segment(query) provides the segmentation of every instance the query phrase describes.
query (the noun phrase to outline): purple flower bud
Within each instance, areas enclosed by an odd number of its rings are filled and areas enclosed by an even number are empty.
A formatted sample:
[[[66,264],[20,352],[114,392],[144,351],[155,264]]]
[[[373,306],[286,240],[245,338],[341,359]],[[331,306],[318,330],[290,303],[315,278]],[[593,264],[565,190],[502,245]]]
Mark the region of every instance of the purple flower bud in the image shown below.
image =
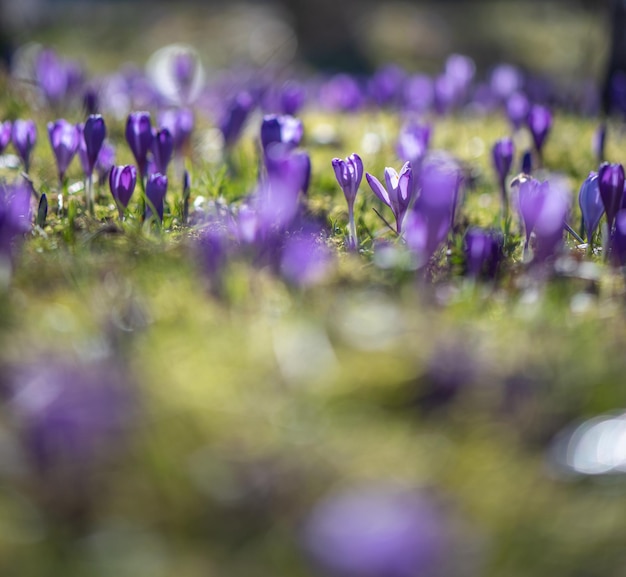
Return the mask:
[[[496,141],[492,150],[492,156],[499,183],[504,183],[511,169],[514,152],[514,144],[511,138],[505,137]]]
[[[536,240],[536,245],[534,257],[534,262],[543,262],[557,255],[563,244],[563,235],[570,206],[570,193],[558,183],[553,183],[545,192],[545,197],[536,221],[534,229]]]
[[[172,57],[172,75],[178,87],[180,93],[186,98],[186,97],[193,82],[196,71],[197,61],[194,53],[190,52],[179,52]]]
[[[399,235],[402,231],[402,224],[407,210],[412,199],[413,188],[412,177],[412,170],[409,162],[406,162],[402,168],[399,175],[394,168],[388,167],[385,170],[386,189],[377,178],[366,172],[366,178],[374,194],[385,204],[390,207],[396,220],[396,231]]]
[[[64,119],[60,119],[54,122],[50,122],[47,127],[50,143],[56,160],[59,177],[59,180],[62,184],[66,172],[70,164],[78,149],[80,135],[75,126]]]
[[[149,205],[146,208],[146,220],[152,216],[152,207],[156,211],[160,221],[162,222],[164,211],[164,202],[167,191],[168,181],[167,177],[157,172],[149,176],[146,187],[146,197]]]
[[[626,266],[626,210],[622,209],[617,214],[615,220],[615,226],[611,240],[611,260],[615,266],[623,267]]]
[[[83,94],[83,105],[88,115],[94,115],[99,113],[99,98],[99,94],[97,90],[93,87],[87,87]]]
[[[477,228],[473,228],[468,230],[465,237],[465,251],[467,267],[467,274],[472,277],[477,277],[484,273],[490,278],[494,278],[502,255],[503,238],[500,233]]]
[[[303,125],[300,119],[290,116],[267,115],[263,119],[261,126],[261,142],[264,151],[267,151],[268,147],[274,144],[281,144],[288,148],[296,148],[301,142],[303,135]]]
[[[526,245],[528,245],[529,241],[537,220],[541,212],[546,195],[549,193],[549,182],[541,182],[531,177],[522,179],[517,190],[517,207],[524,226],[526,238]]]
[[[0,123],[0,155],[2,154],[8,145],[11,140],[12,124],[9,120]]]
[[[144,178],[147,172],[147,154],[151,150],[153,138],[150,114],[147,112],[134,112],[129,114],[126,125],[125,136],[136,161],[141,179]]]
[[[91,176],[103,143],[106,136],[106,126],[102,115],[90,115],[86,121],[83,128],[83,137],[85,144],[85,148],[88,167],[87,175]]]
[[[587,242],[591,243],[594,235],[604,211],[604,205],[600,193],[597,173],[591,172],[580,188],[579,195],[579,203],[583,219],[586,232]]]
[[[114,164],[115,164],[116,152],[115,148],[109,143],[105,141],[102,146],[96,162],[96,169],[101,178],[108,176],[109,172]]]
[[[521,173],[527,175],[532,174],[532,153],[529,149],[522,155],[521,168]]]
[[[60,104],[65,97],[69,87],[70,80],[68,77],[68,71],[65,65],[53,50],[47,49],[40,52],[37,56],[35,62],[35,79],[40,90],[47,102],[52,106]]]
[[[174,142],[171,134],[167,128],[160,129],[161,130],[154,132],[152,149],[153,153],[154,163],[157,172],[165,175],[174,150]]]
[[[429,576],[437,574],[443,563],[448,546],[447,522],[435,502],[426,495],[391,485],[377,485],[358,487],[329,496],[317,504],[305,526],[304,545],[307,552],[314,562],[327,574],[334,577],[404,577]]]
[[[543,146],[552,126],[552,115],[550,111],[547,107],[540,105],[533,105],[529,111],[527,119],[527,124],[532,136],[535,147],[538,153],[541,153]]]
[[[521,88],[523,80],[521,72],[514,66],[506,64],[502,64],[494,68],[491,74],[490,81],[490,87],[497,98],[501,101],[505,101]]]
[[[616,212],[620,209],[624,192],[625,175],[623,166],[620,164],[613,164],[605,163],[600,166],[598,177],[598,183],[600,195],[605,209],[609,231],[612,230]]]
[[[30,230],[32,222],[31,206],[31,191],[30,186],[26,184],[22,184],[11,186],[7,186],[0,183],[0,261],[4,260],[5,262],[0,262],[0,266],[4,264],[14,253],[16,242],[18,238]]]
[[[30,162],[30,156],[37,139],[37,131],[35,123],[31,120],[26,120],[18,119],[13,122],[12,129],[12,134],[11,138],[13,146],[23,162],[25,172],[29,172]]]
[[[401,160],[410,162],[413,169],[417,170],[428,149],[431,137],[432,127],[426,124],[419,124],[415,122],[410,122],[403,127],[399,135],[396,149],[398,156]]]
[[[283,114],[288,115],[295,115],[302,107],[306,99],[306,93],[303,87],[295,82],[291,81],[285,83],[280,92],[280,107]]]
[[[222,132],[225,146],[228,148],[235,144],[242,132],[246,121],[250,113],[254,107],[254,100],[248,92],[241,92],[231,101],[219,124],[220,131]]]
[[[515,92],[507,99],[506,106],[506,110],[507,116],[512,125],[515,130],[519,130],[526,121],[530,110],[530,104],[526,95],[520,92]]]
[[[349,206],[353,206],[358,191],[360,186],[363,175],[363,163],[359,155],[354,153],[344,160],[338,158],[332,159],[332,165],[338,182],[345,196],[347,202]]]
[[[327,81],[321,88],[319,97],[324,107],[332,111],[355,112],[362,107],[364,100],[363,94],[358,82],[351,76],[347,74],[337,74]]]
[[[269,179],[274,182],[281,181],[294,190],[296,196],[299,191],[306,195],[309,187],[311,174],[311,164],[310,157],[305,151],[293,151],[287,146],[280,144],[275,144],[267,149],[264,160]]]
[[[127,207],[136,185],[137,175],[136,168],[132,165],[123,165],[121,166],[114,166],[111,170],[109,176],[109,185],[112,194],[118,207],[120,218],[123,217],[124,211]]]
[[[159,116],[159,124],[162,128],[166,128],[172,136],[174,144],[174,150],[178,152],[189,142],[194,126],[194,116],[191,110],[183,108],[184,109],[172,109],[163,111]]]

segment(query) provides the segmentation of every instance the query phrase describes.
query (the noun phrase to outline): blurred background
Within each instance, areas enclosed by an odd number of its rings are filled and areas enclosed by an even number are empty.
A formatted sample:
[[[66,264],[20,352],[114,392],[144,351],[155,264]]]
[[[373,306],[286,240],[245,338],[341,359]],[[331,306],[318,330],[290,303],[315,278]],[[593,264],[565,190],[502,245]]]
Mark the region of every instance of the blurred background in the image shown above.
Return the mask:
[[[296,62],[319,69],[365,73],[391,60],[411,70],[421,69],[428,72],[439,68],[445,56],[453,52],[470,53],[481,69],[506,61],[533,72],[562,76],[580,75],[602,79],[611,43],[610,25],[621,2],[609,0],[554,0],[550,1],[508,0],[379,1],[371,0],[288,0],[233,2],[222,0],[201,1],[91,0],[0,0],[0,33],[5,61],[16,46],[33,39],[52,46],[68,56],[89,61],[90,67],[109,69],[126,61],[131,53],[135,59],[147,58],[157,48],[172,42],[187,42],[198,49],[205,65],[221,66],[237,62],[290,64]]]

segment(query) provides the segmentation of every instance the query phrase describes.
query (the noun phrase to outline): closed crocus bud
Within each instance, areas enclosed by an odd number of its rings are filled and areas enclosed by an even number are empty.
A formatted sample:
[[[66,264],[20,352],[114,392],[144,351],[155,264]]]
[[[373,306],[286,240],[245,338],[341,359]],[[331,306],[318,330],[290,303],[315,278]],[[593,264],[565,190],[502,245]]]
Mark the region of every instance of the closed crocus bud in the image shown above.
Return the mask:
[[[146,187],[147,208],[146,209],[146,219],[151,218],[153,207],[156,212],[160,221],[162,222],[164,211],[164,201],[167,191],[168,181],[167,177],[157,172],[149,176]]]
[[[532,166],[532,155],[531,151],[527,150],[522,156],[521,165],[521,173],[527,175],[531,175],[533,167]]]
[[[224,114],[219,124],[220,131],[222,132],[224,143],[227,148],[231,147],[239,138],[243,129],[247,119],[254,106],[254,100],[250,94],[246,92],[241,92],[231,101]]]
[[[16,248],[16,240],[31,229],[32,217],[30,202],[32,193],[30,186],[26,184],[10,185],[4,185],[0,182],[0,269],[8,264],[10,267],[10,259]]]
[[[518,186],[517,195],[517,207],[524,226],[526,238],[526,246],[528,246],[530,238],[535,226],[538,217],[542,209],[546,195],[549,191],[549,186],[548,182],[541,182],[531,177],[521,179]]]
[[[106,135],[106,126],[102,115],[90,115],[86,121],[83,128],[83,140],[84,138],[88,170],[87,176],[91,176]]]
[[[410,122],[404,126],[400,132],[396,148],[398,156],[401,160],[410,162],[413,170],[417,170],[422,160],[428,149],[431,138],[432,129],[430,125],[426,124],[420,124],[416,122]]]
[[[178,152],[188,143],[194,127],[194,119],[193,112],[188,109],[185,108],[181,109],[172,109],[164,111],[158,117],[160,127],[168,129],[173,139],[174,150]]]
[[[357,241],[356,227],[354,217],[354,204],[361,182],[363,175],[363,164],[359,155],[354,153],[344,160],[337,158],[332,160],[333,168],[338,182],[345,196],[348,205],[350,242],[352,246],[356,247]]]
[[[380,484],[354,487],[329,496],[316,505],[305,525],[304,536],[304,549],[318,568],[326,575],[334,577],[430,577],[440,574],[447,574],[442,569],[450,546],[447,520],[437,503],[426,494],[388,484]]]
[[[511,169],[514,152],[514,144],[511,138],[505,137],[496,141],[492,150],[492,156],[494,165],[498,178],[499,183],[504,183]]]
[[[620,209],[624,192],[625,175],[623,166],[620,164],[613,164],[605,163],[600,166],[598,177],[598,182],[599,190],[606,214],[609,231],[612,231],[616,213]]]
[[[515,130],[519,130],[527,120],[530,108],[530,104],[527,97],[522,92],[515,92],[507,99],[506,108],[507,117]]]
[[[168,129],[162,127],[162,129],[154,133],[152,149],[153,153],[154,163],[157,172],[166,175],[168,166],[173,154],[174,146],[174,142],[171,134]]]
[[[473,228],[467,231],[465,239],[465,250],[467,270],[468,276],[475,277],[485,274],[491,279],[495,276],[501,257],[503,241],[501,234],[495,231],[490,231],[477,228]]]
[[[592,243],[593,236],[604,213],[604,205],[600,193],[598,181],[598,173],[591,172],[580,188],[579,195],[579,203],[582,215],[588,244]]]
[[[263,118],[260,132],[263,149],[265,152],[272,144],[281,144],[290,149],[295,148],[300,144],[303,136],[303,126],[301,121],[294,117],[286,115],[268,115]]]
[[[531,134],[536,151],[541,154],[543,146],[552,126],[552,115],[549,109],[542,105],[533,105],[529,111],[527,119],[527,124]]]
[[[150,114],[147,112],[134,112],[129,114],[126,125],[125,136],[136,161],[139,171],[140,176],[143,180],[147,172],[147,156],[152,146],[153,137]]]
[[[125,165],[123,166],[114,166],[111,170],[109,176],[109,181],[110,189],[118,208],[120,219],[123,218],[124,211],[127,207],[136,185],[137,175],[136,168],[132,165]]]
[[[540,263],[557,256],[563,245],[563,236],[570,207],[570,193],[561,184],[553,182],[545,191],[544,199],[534,227],[536,242],[534,261]]]
[[[394,215],[396,222],[396,231],[399,235],[402,231],[402,224],[411,200],[413,191],[412,176],[412,170],[409,162],[406,162],[402,168],[399,175],[394,168],[388,167],[385,170],[385,175],[386,187],[384,187],[376,177],[366,172],[366,179],[375,195],[385,204],[390,207]]]
[[[25,172],[28,172],[30,165],[30,156],[37,139],[37,131],[35,123],[31,120],[26,120],[18,119],[13,122],[11,137],[12,143],[19,156],[23,163]]]
[[[12,123],[9,121],[0,122],[0,154],[2,154],[8,145],[11,140]]]
[[[75,126],[64,119],[60,119],[54,122],[50,122],[47,127],[50,142],[56,161],[59,176],[59,180],[62,184],[66,172],[72,160],[78,149],[80,135]]]
[[[288,115],[294,115],[301,109],[306,99],[306,93],[303,87],[297,82],[290,81],[290,82],[285,83],[280,92],[279,100],[282,113]]]
[[[613,232],[611,243],[611,258],[612,262],[615,266],[622,267],[626,266],[626,210],[619,210],[615,219],[615,228]]]

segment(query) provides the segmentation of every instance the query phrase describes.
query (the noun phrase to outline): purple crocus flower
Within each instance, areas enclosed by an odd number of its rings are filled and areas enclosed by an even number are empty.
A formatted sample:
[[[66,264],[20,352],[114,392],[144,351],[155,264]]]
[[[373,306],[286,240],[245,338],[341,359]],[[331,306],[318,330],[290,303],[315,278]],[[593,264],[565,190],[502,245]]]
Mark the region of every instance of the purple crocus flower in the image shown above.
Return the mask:
[[[532,164],[532,153],[529,149],[523,153],[521,161],[521,174],[528,175],[532,174],[533,167]]]
[[[552,115],[549,109],[542,105],[532,105],[528,113],[527,124],[531,134],[536,151],[541,156],[543,146],[552,126]]]
[[[338,182],[345,196],[348,206],[350,243],[352,247],[358,246],[356,227],[354,217],[354,204],[361,182],[363,175],[363,162],[358,154],[354,153],[343,160],[338,158],[332,159],[332,165]]]
[[[85,149],[88,169],[87,176],[91,177],[107,132],[104,120],[101,115],[90,115],[87,119],[83,127],[83,137],[85,144]]]
[[[496,141],[492,149],[492,157],[497,176],[500,189],[502,204],[502,215],[504,219],[508,213],[508,199],[506,183],[506,179],[511,169],[514,152],[514,144],[511,138],[505,137]]]
[[[306,195],[309,187],[311,174],[311,163],[310,156],[304,151],[292,151],[288,145],[276,144],[268,148],[264,157],[265,166],[270,181],[289,181],[289,186],[294,188],[296,193],[301,192]]]
[[[11,140],[12,127],[12,123],[8,120],[0,123],[0,155],[2,154],[10,142]]]
[[[146,219],[150,218],[153,214],[152,209],[156,210],[159,219],[162,223],[164,211],[164,202],[167,191],[168,183],[167,177],[157,172],[149,176],[146,186],[146,197],[148,206],[146,208]]]
[[[295,148],[300,144],[303,136],[303,126],[302,121],[292,116],[282,115],[268,115],[263,118],[260,135],[263,149],[266,152],[269,146],[279,143],[290,149]]]
[[[34,121],[19,119],[13,122],[12,129],[11,138],[13,146],[17,152],[23,163],[25,172],[28,172],[30,167],[30,156],[37,139],[37,130]]]
[[[114,166],[111,170],[109,176],[109,186],[118,208],[120,219],[123,218],[124,212],[128,205],[135,188],[137,179],[137,172],[134,165],[124,165],[120,166]]]
[[[188,144],[194,128],[194,119],[193,112],[189,109],[183,108],[181,109],[169,109],[160,113],[158,118],[160,127],[168,129],[172,136],[174,145],[174,151],[179,152]]]
[[[284,84],[280,91],[279,97],[280,107],[283,114],[294,116],[302,107],[306,99],[306,93],[304,87],[300,84],[293,81],[289,81]]]
[[[96,162],[96,169],[101,179],[108,177],[109,172],[115,163],[116,151],[113,145],[105,141],[102,146]]]
[[[549,193],[549,184],[547,181],[541,182],[531,177],[523,178],[516,184],[517,188],[517,207],[524,226],[526,239],[525,246],[529,246],[530,237],[533,231],[538,217],[541,212],[546,195]]]
[[[0,183],[0,266],[11,266],[11,260],[16,247],[16,240],[30,230],[32,224],[31,203],[31,190],[28,184],[20,184],[8,186]]]
[[[512,125],[515,130],[519,130],[527,120],[530,109],[530,104],[526,95],[520,92],[515,92],[506,100],[506,110],[507,116]]]
[[[591,172],[580,188],[579,195],[579,203],[583,219],[588,244],[592,245],[593,236],[604,213],[604,205],[600,193],[597,173]]]
[[[496,141],[492,149],[492,157],[498,180],[500,184],[504,183],[511,169],[515,147],[512,139],[507,136]]]
[[[41,51],[37,56],[35,62],[35,80],[45,99],[50,105],[55,106],[61,103],[65,97],[69,88],[70,80],[68,77],[68,70],[65,64],[52,49],[46,49]]]
[[[129,114],[126,125],[125,136],[136,161],[142,182],[147,173],[147,156],[152,147],[153,137],[150,114],[147,112],[133,112]]]
[[[612,235],[611,244],[611,253],[612,261],[615,266],[623,267],[626,266],[626,210],[622,209],[616,214],[615,221],[615,227]]]
[[[412,170],[409,162],[406,162],[402,168],[399,175],[394,168],[389,167],[385,168],[385,173],[386,189],[376,177],[366,172],[366,178],[374,194],[385,204],[390,207],[395,218],[396,222],[396,231],[399,235],[402,231],[402,224],[412,198],[413,189],[412,176]]]
[[[432,127],[427,124],[420,124],[413,121],[404,125],[399,135],[396,148],[398,156],[401,160],[410,162],[413,170],[418,171],[420,164],[426,153],[430,143],[432,131]]]
[[[173,154],[174,146],[173,137],[167,128],[163,128],[154,132],[152,148],[154,163],[156,171],[164,175],[167,173],[167,169]]]
[[[600,195],[605,209],[609,231],[612,231],[616,213],[620,209],[624,192],[625,175],[623,166],[620,164],[603,163],[599,168],[598,177],[598,183]]]
[[[60,119],[54,122],[50,122],[47,127],[50,142],[56,161],[59,177],[59,181],[62,185],[67,170],[78,149],[80,135],[75,126],[64,119]]]
[[[501,258],[503,241],[502,235],[498,232],[491,230],[487,230],[476,228],[470,228],[466,234],[465,239],[465,250],[467,270],[468,277],[477,277],[484,273],[490,278],[494,278]]]
[[[304,548],[315,564],[327,574],[334,577],[402,577],[431,576],[437,574],[443,564],[449,543],[447,521],[435,502],[425,494],[387,484],[354,487],[329,496],[316,505],[305,526],[304,537]]]
[[[494,68],[490,77],[490,87],[493,93],[501,102],[506,101],[512,95],[521,88],[523,81],[522,75],[518,68],[508,64],[501,64]]]
[[[321,103],[328,109],[333,111],[350,112],[355,112],[361,108],[364,101],[364,97],[360,86],[356,79],[350,75],[342,73],[334,76],[327,81],[321,88],[319,98]]]
[[[229,104],[224,115],[219,123],[219,128],[222,133],[225,147],[229,148],[233,146],[239,138],[243,130],[245,123],[255,104],[253,97],[247,92],[240,92]]]
[[[380,107],[388,106],[397,104],[406,78],[406,73],[399,66],[393,65],[388,65],[378,70],[371,78],[368,84],[368,90],[370,95],[376,104]]]
[[[553,182],[544,192],[544,197],[539,213],[535,222],[534,230],[536,239],[536,246],[534,252],[534,262],[542,263],[558,254],[563,244],[563,236],[570,207],[570,193],[559,182]]]

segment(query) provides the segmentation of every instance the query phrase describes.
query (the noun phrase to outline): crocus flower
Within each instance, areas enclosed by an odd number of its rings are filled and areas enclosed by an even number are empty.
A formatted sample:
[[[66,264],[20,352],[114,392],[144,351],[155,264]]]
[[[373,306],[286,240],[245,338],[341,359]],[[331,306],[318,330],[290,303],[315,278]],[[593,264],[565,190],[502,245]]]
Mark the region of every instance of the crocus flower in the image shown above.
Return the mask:
[[[254,100],[248,92],[240,92],[230,103],[227,108],[225,113],[219,123],[219,128],[223,136],[225,146],[229,148],[233,146],[239,138],[243,130],[245,123],[255,104]]]
[[[132,165],[123,165],[121,166],[114,166],[111,170],[109,176],[109,186],[118,208],[120,219],[122,219],[125,211],[136,186],[137,174],[136,168]]]
[[[600,167],[598,175],[598,182],[599,190],[606,214],[609,231],[612,231],[616,213],[620,209],[624,192],[625,175],[623,166],[620,164],[615,164],[603,163]]]
[[[541,155],[543,146],[552,126],[552,115],[549,109],[542,105],[533,105],[528,112],[527,124],[531,134],[535,148],[538,154]]]
[[[26,120],[18,119],[13,122],[12,129],[12,134],[11,138],[13,146],[17,152],[23,163],[25,172],[28,172],[30,165],[30,156],[37,139],[37,131],[35,123],[31,120]]]
[[[512,125],[515,130],[519,130],[526,121],[527,119],[530,108],[530,104],[526,95],[520,92],[515,92],[507,99],[506,106],[506,110],[507,116]]]
[[[88,169],[87,176],[91,177],[102,146],[106,135],[106,126],[102,115],[90,115],[87,119],[83,127],[83,137],[85,144],[85,149]]]
[[[281,112],[286,115],[295,115],[302,107],[306,99],[306,93],[302,85],[293,81],[289,81],[284,84],[280,91],[279,100],[280,102]]]
[[[301,120],[291,116],[283,115],[268,115],[263,118],[260,135],[263,149],[265,152],[269,146],[279,143],[288,148],[296,148],[301,142],[303,135],[303,126]]]
[[[467,270],[468,277],[477,277],[484,273],[490,278],[494,277],[501,258],[503,240],[502,236],[498,232],[476,228],[470,228],[466,234],[465,239],[465,250]]]
[[[409,110],[422,113],[427,111],[432,107],[434,100],[434,82],[430,77],[422,74],[418,74],[410,77],[405,81],[403,93],[405,107]]]
[[[157,172],[149,176],[146,187],[146,197],[148,206],[146,208],[146,220],[153,214],[152,209],[156,210],[159,219],[162,223],[164,211],[164,201],[167,191],[168,181],[167,177]]]
[[[337,158],[332,160],[333,168],[338,182],[345,196],[348,207],[350,242],[352,246],[357,247],[357,238],[356,227],[354,217],[354,204],[361,182],[363,175],[363,164],[359,155],[354,153],[344,160]]]
[[[55,106],[61,103],[69,90],[70,80],[68,76],[68,68],[53,50],[47,49],[40,51],[35,60],[35,80],[41,92],[48,104]]]
[[[549,192],[549,184],[547,181],[541,182],[531,177],[521,179],[517,185],[517,207],[524,226],[526,241],[525,245],[529,246],[530,237],[533,231],[538,217],[541,211],[546,196]]]
[[[173,154],[174,146],[173,137],[167,128],[163,128],[153,133],[153,143],[152,148],[154,163],[157,173],[166,174],[168,166]]]
[[[319,98],[323,106],[330,110],[346,112],[354,112],[362,107],[364,100],[363,94],[358,82],[350,75],[342,73],[334,76],[327,81],[321,88]]]
[[[626,210],[622,209],[616,214],[615,225],[611,241],[611,253],[612,261],[615,266],[623,267],[626,266]]]
[[[553,182],[544,192],[545,196],[535,223],[534,229],[536,240],[533,263],[542,263],[558,254],[563,244],[563,236],[570,207],[570,193],[557,182]]]
[[[2,154],[8,145],[11,140],[12,124],[10,121],[0,122],[0,155]]]
[[[528,150],[523,153],[521,163],[521,173],[525,175],[531,175],[533,167],[532,166],[532,151]]]
[[[395,65],[388,65],[378,70],[370,79],[368,86],[368,92],[378,106],[382,107],[396,104],[398,102],[406,76],[403,69]]]
[[[115,164],[116,152],[115,148],[109,143],[105,141],[102,146],[96,162],[96,169],[101,179],[108,177],[109,172],[114,164]]]
[[[514,145],[512,139],[507,136],[496,141],[492,149],[492,157],[497,176],[501,194],[503,219],[508,212],[508,198],[506,186],[506,179],[510,171],[512,165],[514,152]]]
[[[309,234],[303,233],[294,237],[289,237],[284,247],[280,267],[282,276],[289,282],[300,287],[312,286],[321,282],[328,273],[331,262],[331,255],[327,247],[320,238]]]
[[[432,131],[432,127],[427,124],[420,124],[416,122],[409,122],[404,126],[400,132],[396,148],[398,156],[401,160],[410,162],[411,166],[414,171],[418,170],[422,160],[428,149],[430,143]]]
[[[490,86],[493,93],[501,102],[505,101],[513,94],[521,88],[523,81],[522,75],[519,69],[509,64],[502,64],[495,67],[492,72],[490,78]]]
[[[394,168],[389,167],[385,168],[385,175],[386,187],[384,187],[376,177],[366,172],[366,178],[374,194],[385,204],[390,207],[395,218],[396,222],[396,231],[399,235],[402,231],[402,224],[412,198],[413,187],[412,184],[412,170],[409,162],[406,162],[402,168],[399,175]]]
[[[54,122],[50,122],[47,127],[50,143],[56,160],[60,183],[62,184],[67,170],[72,160],[78,149],[80,135],[75,126],[64,119],[60,119]]]
[[[14,254],[16,242],[22,235],[30,230],[32,219],[30,204],[32,192],[28,184],[6,185],[0,184],[0,266],[11,266],[11,258]]]
[[[448,545],[447,522],[442,512],[435,502],[425,494],[398,487],[392,484],[377,484],[354,487],[329,496],[317,504],[305,525],[304,538],[305,550],[315,563],[324,573],[334,577],[410,577],[435,575],[441,568]]]
[[[588,244],[592,245],[593,236],[604,213],[604,205],[600,193],[597,173],[591,172],[580,188],[579,195],[579,203],[583,219]]]
[[[153,137],[150,114],[147,112],[133,112],[129,114],[126,125],[125,136],[136,161],[142,182],[147,173],[147,156],[152,147]]]
[[[160,113],[158,118],[160,127],[167,129],[172,136],[174,145],[174,151],[179,152],[186,146],[190,139],[194,126],[194,119],[193,112],[189,109],[184,108],[180,109],[169,109]]]

